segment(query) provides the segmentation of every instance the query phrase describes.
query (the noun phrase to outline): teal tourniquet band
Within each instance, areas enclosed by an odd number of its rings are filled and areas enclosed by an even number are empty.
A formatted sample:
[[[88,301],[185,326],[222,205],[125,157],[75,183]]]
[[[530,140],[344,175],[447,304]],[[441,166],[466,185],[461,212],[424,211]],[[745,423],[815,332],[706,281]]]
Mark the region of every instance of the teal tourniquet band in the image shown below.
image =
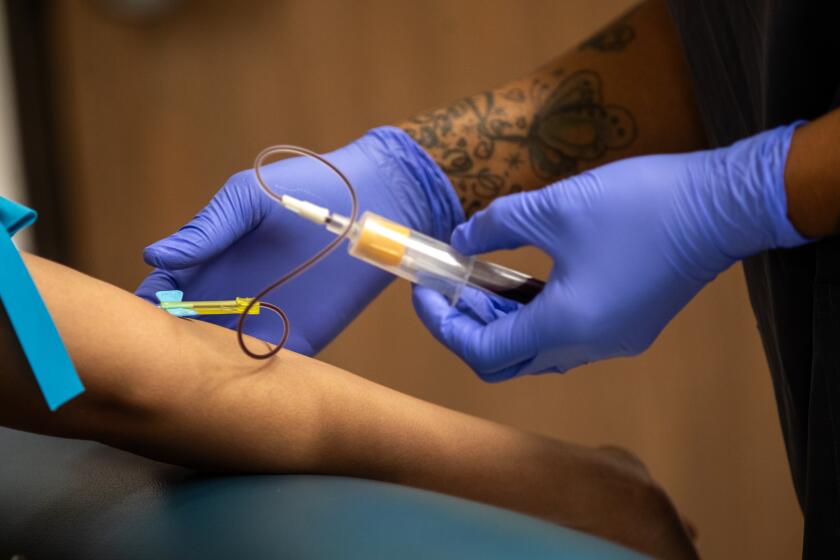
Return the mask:
[[[28,271],[11,239],[16,232],[34,222],[37,216],[34,211],[0,196],[0,279],[0,298],[50,410],[54,410],[84,391],[83,387],[57,330],[38,292]]]

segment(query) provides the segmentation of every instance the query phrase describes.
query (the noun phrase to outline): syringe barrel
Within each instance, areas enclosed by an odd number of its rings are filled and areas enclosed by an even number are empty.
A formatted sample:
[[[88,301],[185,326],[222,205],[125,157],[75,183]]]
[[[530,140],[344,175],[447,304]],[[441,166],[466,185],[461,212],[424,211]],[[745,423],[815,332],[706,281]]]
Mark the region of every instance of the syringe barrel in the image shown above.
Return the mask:
[[[351,255],[417,284],[430,287],[441,293],[452,303],[456,302],[473,269],[474,257],[462,255],[446,244],[437,240],[370,212],[365,212],[359,220],[350,241],[349,251]]]
[[[464,285],[466,285],[522,303],[528,303],[540,293],[544,286],[543,282],[525,274],[496,264],[483,261],[461,254],[449,245],[370,212],[365,212],[354,227],[350,236],[350,254],[369,263],[415,283],[433,288],[447,297],[452,305],[456,302]],[[346,226],[346,222],[339,221],[327,226],[338,232]]]

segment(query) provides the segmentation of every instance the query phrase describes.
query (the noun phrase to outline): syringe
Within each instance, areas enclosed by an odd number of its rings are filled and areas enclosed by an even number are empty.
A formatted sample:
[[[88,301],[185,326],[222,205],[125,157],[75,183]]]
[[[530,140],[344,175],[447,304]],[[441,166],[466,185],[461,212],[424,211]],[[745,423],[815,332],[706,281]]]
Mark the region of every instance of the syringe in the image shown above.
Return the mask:
[[[466,285],[522,303],[528,303],[544,288],[544,282],[512,269],[461,254],[449,245],[366,210],[348,233],[349,254],[377,267],[417,284],[430,287],[440,292],[454,304],[460,295],[462,288]],[[287,209],[317,224],[324,225],[331,233],[339,234],[348,228],[349,218],[332,212],[326,208],[283,194],[279,201]]]

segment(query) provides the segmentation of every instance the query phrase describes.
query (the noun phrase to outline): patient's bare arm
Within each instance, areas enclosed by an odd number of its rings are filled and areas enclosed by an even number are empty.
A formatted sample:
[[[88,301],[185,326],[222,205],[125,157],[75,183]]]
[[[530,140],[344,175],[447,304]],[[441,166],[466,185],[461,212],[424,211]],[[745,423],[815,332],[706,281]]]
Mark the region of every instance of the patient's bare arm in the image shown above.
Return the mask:
[[[303,356],[283,350],[275,359],[260,363],[245,357],[237,347],[234,332],[209,324],[178,319],[121,290],[54,263],[25,254],[25,260],[88,390],[53,414],[48,411],[9,331],[0,332],[0,424],[55,435],[93,439],[158,459],[200,468],[232,471],[325,473],[357,476],[430,489],[506,507],[591,532],[661,557],[693,557],[693,549],[672,504],[639,463],[619,451],[582,447],[523,432],[421,401]]]

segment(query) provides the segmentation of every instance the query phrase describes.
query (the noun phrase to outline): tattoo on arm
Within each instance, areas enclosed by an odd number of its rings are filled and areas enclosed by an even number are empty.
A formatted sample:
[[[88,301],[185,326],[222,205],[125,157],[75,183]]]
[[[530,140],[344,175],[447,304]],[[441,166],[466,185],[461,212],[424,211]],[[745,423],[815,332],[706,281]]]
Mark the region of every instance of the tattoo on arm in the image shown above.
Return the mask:
[[[618,52],[622,51],[632,42],[635,37],[635,32],[633,27],[623,22],[619,21],[581,43],[579,47],[580,50],[593,50],[605,53],[610,52]]]
[[[484,207],[494,198],[547,183],[578,172],[581,163],[599,160],[607,151],[626,148],[636,139],[637,131],[634,117],[625,107],[604,103],[601,77],[593,71],[583,70],[567,75],[560,69],[533,77],[528,86],[485,92],[474,97],[463,99],[448,107],[423,113],[410,119],[402,126],[410,136],[428,151],[449,177],[468,215]]]
[[[634,27],[628,21],[633,14],[638,10],[638,5],[636,7],[627,12],[620,18],[579,45],[579,50],[591,50],[603,53],[614,53],[622,51],[635,39],[636,35]]]

